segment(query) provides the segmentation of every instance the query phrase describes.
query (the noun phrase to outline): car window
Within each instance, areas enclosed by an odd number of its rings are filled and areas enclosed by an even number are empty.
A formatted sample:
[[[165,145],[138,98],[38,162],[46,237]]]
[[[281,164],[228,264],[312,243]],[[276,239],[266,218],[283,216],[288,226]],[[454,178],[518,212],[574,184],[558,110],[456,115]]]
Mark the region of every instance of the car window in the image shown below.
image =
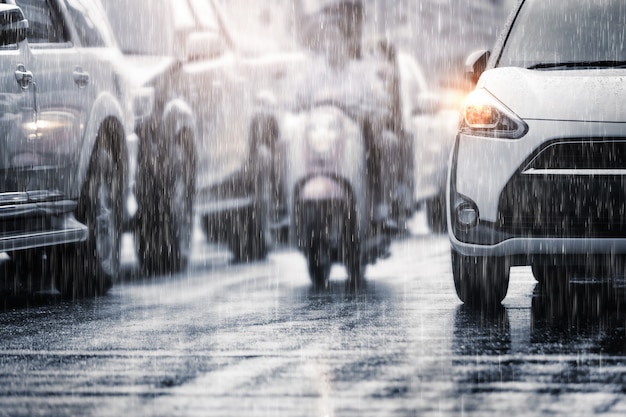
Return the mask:
[[[104,47],[113,44],[112,36],[110,35],[108,27],[99,3],[93,0],[66,0],[68,10],[71,16],[79,36],[82,47]]]
[[[52,7],[48,1],[36,0],[16,0],[16,4],[22,9],[25,16],[29,23],[29,27],[27,30],[27,36],[28,42],[32,44],[43,43],[55,43],[66,42],[68,38],[58,9]]]
[[[527,68],[544,64],[559,63],[577,63],[607,61],[626,61],[626,2],[622,0],[571,0],[565,1],[527,0],[522,7],[511,29],[499,59],[497,66],[518,66]]]
[[[4,12],[0,18],[0,26],[8,26],[17,23],[21,18],[20,14],[16,13],[4,14]],[[17,49],[17,37],[13,35],[9,35],[6,39],[2,39],[2,42],[0,42],[0,50],[13,50]],[[0,4],[8,4],[4,1],[0,0]]]

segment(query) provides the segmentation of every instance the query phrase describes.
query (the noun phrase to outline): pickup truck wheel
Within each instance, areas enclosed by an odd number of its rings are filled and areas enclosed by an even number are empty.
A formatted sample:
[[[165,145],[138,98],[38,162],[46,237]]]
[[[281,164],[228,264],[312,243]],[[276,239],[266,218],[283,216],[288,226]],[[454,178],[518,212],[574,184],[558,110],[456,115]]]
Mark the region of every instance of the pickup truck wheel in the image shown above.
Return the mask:
[[[141,189],[138,193],[140,209],[138,221],[138,227],[135,231],[135,240],[138,256],[142,270],[146,275],[178,273],[186,269],[190,257],[193,220],[193,203],[195,192],[195,173],[187,152],[184,146],[185,140],[175,140],[169,145],[167,155],[160,168],[162,172],[160,176],[156,173],[152,178],[142,181]]]
[[[56,248],[52,251],[51,268],[58,289],[64,297],[79,298],[105,294],[109,290],[120,269],[120,237],[123,211],[122,207],[124,184],[124,169],[120,162],[119,153],[112,149],[110,143],[118,143],[109,134],[101,133],[97,141],[85,183],[77,207],[76,218],[89,228],[87,241]]]
[[[460,300],[464,302],[468,307],[488,311],[498,308],[507,294],[509,282],[510,267],[506,258],[498,257],[479,257],[462,255],[452,248],[451,255],[451,259],[453,276],[456,292]]]

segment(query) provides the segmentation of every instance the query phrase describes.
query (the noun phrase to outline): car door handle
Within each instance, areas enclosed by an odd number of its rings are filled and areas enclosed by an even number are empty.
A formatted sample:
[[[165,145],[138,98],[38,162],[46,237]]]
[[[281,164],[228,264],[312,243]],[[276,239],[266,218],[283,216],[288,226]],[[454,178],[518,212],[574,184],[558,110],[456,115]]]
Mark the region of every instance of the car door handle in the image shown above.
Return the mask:
[[[90,78],[89,73],[83,70],[82,67],[78,66],[74,68],[73,76],[74,80],[76,84],[77,84],[79,88],[83,88],[87,86],[89,84]]]
[[[28,89],[33,80],[33,72],[26,70],[25,65],[19,64],[15,73],[16,81],[24,91]]]

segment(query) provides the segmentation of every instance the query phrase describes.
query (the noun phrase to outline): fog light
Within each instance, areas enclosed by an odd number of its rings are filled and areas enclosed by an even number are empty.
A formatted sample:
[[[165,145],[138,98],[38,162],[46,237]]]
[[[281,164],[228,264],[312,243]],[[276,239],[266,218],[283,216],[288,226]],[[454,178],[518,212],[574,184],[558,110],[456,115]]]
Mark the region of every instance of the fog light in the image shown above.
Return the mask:
[[[479,216],[478,215],[478,211],[476,207],[466,203],[458,207],[456,211],[456,215],[458,224],[462,227],[468,229],[475,227],[477,225]]]

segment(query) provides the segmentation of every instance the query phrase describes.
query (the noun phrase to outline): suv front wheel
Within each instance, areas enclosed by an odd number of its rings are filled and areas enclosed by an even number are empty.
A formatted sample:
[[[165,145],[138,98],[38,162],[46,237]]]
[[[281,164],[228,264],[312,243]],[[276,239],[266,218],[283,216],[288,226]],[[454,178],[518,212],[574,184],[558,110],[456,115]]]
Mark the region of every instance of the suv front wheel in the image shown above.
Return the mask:
[[[510,268],[507,258],[501,257],[485,257],[469,256],[463,255],[452,249],[451,257],[452,265],[452,271],[456,292],[461,301],[473,308],[490,309],[497,308],[505,297],[508,291]]]

